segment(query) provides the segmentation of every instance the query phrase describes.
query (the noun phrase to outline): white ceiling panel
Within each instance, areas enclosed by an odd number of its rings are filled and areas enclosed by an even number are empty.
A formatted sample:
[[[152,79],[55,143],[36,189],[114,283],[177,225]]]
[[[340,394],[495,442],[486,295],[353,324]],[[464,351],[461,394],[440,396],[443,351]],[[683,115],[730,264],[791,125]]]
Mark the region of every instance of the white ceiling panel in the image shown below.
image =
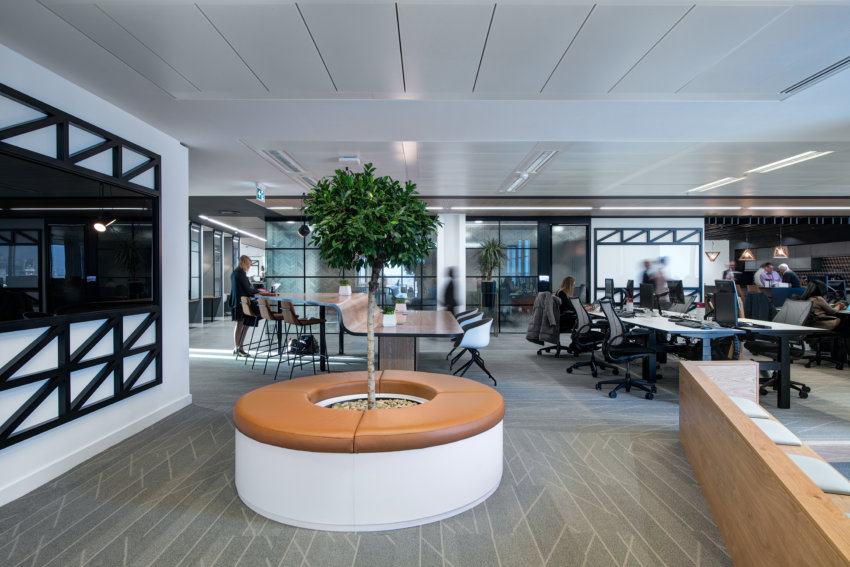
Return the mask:
[[[197,7],[192,5],[120,5],[108,4],[100,7],[104,11],[130,34],[137,39],[201,91],[223,93],[240,93],[248,96],[265,94],[267,90]]]
[[[687,11],[688,6],[623,6],[597,5],[544,89],[544,94],[551,95],[559,93],[592,94],[604,94],[622,78]]]
[[[395,94],[404,92],[395,5],[392,4],[302,4],[300,8],[338,92],[365,95],[374,93]]]
[[[55,6],[54,11],[66,21],[117,58],[165,91],[171,94],[197,92],[199,89],[164,61],[146,46],[131,35],[97,6],[92,4],[67,4]]]
[[[449,4],[429,5],[399,4],[398,9],[406,87],[407,93],[471,93],[486,38],[493,7],[488,5],[455,5]]]
[[[521,92],[531,96],[540,92],[590,11],[592,6],[548,5],[544,6],[508,5],[499,4],[495,10],[475,89],[476,93],[510,93]]]
[[[250,68],[270,90],[273,96],[295,96],[306,94],[320,96],[334,93],[334,87],[303,21],[295,5],[241,5],[237,6],[203,5],[199,8],[211,21]]]
[[[668,94],[675,93],[698,75],[718,62],[788,8],[784,6],[696,6],[684,17],[682,21],[665,36],[611,91],[620,94],[657,93]]]
[[[769,93],[777,95],[783,90],[821,69],[846,57],[850,52],[850,6],[795,6],[788,10],[723,60],[697,77],[682,89],[683,93],[721,92],[742,94],[757,93]]]

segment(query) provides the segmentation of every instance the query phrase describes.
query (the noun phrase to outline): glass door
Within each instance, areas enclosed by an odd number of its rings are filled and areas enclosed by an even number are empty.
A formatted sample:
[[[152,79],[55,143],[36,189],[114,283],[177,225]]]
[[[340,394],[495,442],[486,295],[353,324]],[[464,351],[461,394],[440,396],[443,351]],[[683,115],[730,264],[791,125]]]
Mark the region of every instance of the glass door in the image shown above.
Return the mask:
[[[587,252],[588,234],[588,225],[554,225],[551,227],[552,273],[551,285],[553,293],[557,291],[563,279],[568,276],[574,277],[576,281],[576,293],[585,302],[589,299],[587,294],[588,286],[588,256]]]

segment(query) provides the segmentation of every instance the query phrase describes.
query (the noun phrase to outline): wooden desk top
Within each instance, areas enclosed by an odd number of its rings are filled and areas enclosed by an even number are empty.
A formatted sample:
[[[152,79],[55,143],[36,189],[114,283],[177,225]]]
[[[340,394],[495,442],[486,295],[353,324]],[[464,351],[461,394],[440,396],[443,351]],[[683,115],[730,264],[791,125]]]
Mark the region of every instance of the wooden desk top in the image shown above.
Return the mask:
[[[368,308],[368,294],[359,293],[345,296],[334,293],[288,293],[275,296],[268,296],[268,300],[285,300],[297,304],[302,304],[332,307],[338,311],[342,328],[347,332],[354,335],[367,335],[366,315]],[[393,336],[402,337],[409,336],[453,336],[464,332],[451,312],[445,311],[427,311],[409,310],[404,321],[395,327],[383,327],[381,323],[382,317],[380,308],[376,307],[376,317],[375,332],[376,336]]]

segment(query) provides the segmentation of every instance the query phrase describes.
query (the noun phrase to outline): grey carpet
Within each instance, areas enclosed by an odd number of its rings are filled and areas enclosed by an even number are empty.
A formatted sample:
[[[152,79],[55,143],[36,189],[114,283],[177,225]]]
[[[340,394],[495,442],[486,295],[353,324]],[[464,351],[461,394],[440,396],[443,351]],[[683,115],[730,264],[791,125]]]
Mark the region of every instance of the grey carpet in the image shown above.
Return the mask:
[[[486,502],[454,518],[416,528],[376,533],[331,533],[286,527],[256,515],[240,502],[233,487],[233,405],[242,393],[269,383],[271,376],[231,358],[230,323],[221,322],[191,329],[191,372],[193,404],[14,502],[0,508],[0,565],[234,565],[365,566],[696,565],[727,565],[731,563],[677,439],[677,380],[675,359],[664,367],[658,395],[653,402],[624,392],[614,401],[594,389],[590,372],[564,373],[572,357],[535,356],[536,347],[517,335],[502,334],[482,353],[507,403],[504,476],[500,487]],[[827,368],[807,370],[795,367],[795,377],[802,377],[814,388],[809,400],[793,399],[792,410],[775,411],[770,397],[763,403],[803,437],[834,439],[850,424],[850,374]],[[446,372],[447,340],[421,340],[420,366],[425,370]],[[335,357],[331,366],[336,370],[364,368],[365,339],[346,337],[346,357]],[[467,377],[488,383],[486,376],[475,369]]]

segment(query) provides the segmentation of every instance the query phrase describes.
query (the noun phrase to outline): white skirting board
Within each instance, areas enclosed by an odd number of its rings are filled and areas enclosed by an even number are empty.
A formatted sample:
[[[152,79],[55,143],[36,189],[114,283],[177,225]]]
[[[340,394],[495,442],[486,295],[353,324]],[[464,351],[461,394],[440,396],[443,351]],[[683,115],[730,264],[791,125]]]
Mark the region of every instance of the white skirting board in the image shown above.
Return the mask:
[[[139,432],[170,415],[191,404],[192,400],[191,395],[186,395],[136,420],[78,447],[70,453],[62,454],[59,458],[40,468],[28,471],[23,475],[0,487],[0,507],[22,496],[57,477],[90,458]],[[51,449],[50,441],[47,441],[48,436],[63,432],[63,428],[77,426],[90,415],[86,416],[34,438],[8,448],[4,452],[13,452],[19,449],[24,449],[24,444],[43,443],[46,451]],[[120,404],[115,404],[106,409],[122,409]]]
[[[403,528],[437,521],[462,512],[482,502],[498,488],[503,471],[503,426],[501,421],[489,430],[472,437],[443,445],[414,450],[373,453],[318,453],[288,449],[261,443],[236,431],[235,455],[237,492],[244,503],[259,514],[282,523],[306,528],[333,531],[372,531]]]

